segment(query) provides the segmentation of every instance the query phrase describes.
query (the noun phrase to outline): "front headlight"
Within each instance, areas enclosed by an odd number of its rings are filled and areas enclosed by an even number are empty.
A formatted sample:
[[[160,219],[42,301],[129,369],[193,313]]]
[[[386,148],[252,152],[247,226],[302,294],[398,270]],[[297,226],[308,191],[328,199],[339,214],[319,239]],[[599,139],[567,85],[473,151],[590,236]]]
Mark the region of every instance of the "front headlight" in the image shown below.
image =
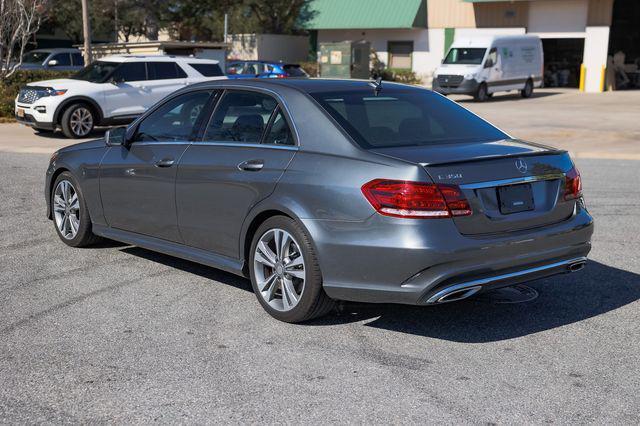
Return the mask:
[[[67,91],[67,89],[55,89],[50,87],[45,90],[45,96],[59,96],[64,95]]]
[[[465,74],[464,77],[465,80],[471,80],[475,79],[476,75],[472,73],[468,73],[470,74]]]

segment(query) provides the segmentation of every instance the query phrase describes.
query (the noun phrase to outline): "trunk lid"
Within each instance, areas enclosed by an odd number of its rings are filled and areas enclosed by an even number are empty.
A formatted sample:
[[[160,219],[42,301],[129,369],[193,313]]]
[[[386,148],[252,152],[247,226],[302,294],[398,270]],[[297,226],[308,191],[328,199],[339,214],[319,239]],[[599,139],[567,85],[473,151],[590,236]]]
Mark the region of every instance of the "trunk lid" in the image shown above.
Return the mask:
[[[470,216],[454,217],[454,222],[461,233],[467,235],[477,235],[509,232],[533,228],[563,221],[572,216],[576,200],[564,201],[565,173],[574,166],[568,154],[564,151],[541,145],[515,140],[504,140],[484,143],[463,143],[375,149],[376,153],[422,165],[436,184],[451,184],[459,186],[469,202],[473,212]]]

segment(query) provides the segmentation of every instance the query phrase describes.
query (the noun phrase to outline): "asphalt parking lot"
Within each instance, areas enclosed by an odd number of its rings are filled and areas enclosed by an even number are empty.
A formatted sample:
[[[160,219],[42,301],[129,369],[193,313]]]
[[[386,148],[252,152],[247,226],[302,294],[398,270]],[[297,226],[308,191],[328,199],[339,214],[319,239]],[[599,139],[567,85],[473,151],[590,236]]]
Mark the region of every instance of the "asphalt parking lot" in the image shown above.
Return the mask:
[[[341,423],[592,423],[639,424],[640,418],[640,208],[639,141],[640,93],[590,95],[556,92],[525,101],[508,95],[486,104],[462,103],[512,134],[571,149],[583,177],[587,205],[597,221],[590,260],[586,270],[531,283],[540,297],[521,304],[502,304],[497,297],[426,308],[386,305],[347,304],[325,318],[305,325],[291,325],[274,321],[259,307],[248,281],[220,271],[134,247],[109,242],[90,249],[72,249],[59,242],[51,223],[44,217],[43,178],[50,151],[70,142],[55,136],[34,136],[30,130],[12,124],[0,125],[0,407],[0,423],[122,422],[205,423]]]

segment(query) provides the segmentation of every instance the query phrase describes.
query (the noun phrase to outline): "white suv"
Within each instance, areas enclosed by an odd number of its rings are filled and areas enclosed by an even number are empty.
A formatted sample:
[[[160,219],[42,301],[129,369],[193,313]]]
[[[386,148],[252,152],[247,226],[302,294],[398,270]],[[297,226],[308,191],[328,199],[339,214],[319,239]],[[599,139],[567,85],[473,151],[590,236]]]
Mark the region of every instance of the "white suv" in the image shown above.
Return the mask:
[[[67,137],[78,138],[87,136],[95,126],[104,126],[128,123],[165,96],[186,85],[202,81],[226,78],[217,61],[185,57],[163,56],[144,56],[124,55],[106,57],[94,62],[69,79],[48,80],[30,83],[21,89],[15,101],[15,116],[18,121],[41,131],[61,129]]]

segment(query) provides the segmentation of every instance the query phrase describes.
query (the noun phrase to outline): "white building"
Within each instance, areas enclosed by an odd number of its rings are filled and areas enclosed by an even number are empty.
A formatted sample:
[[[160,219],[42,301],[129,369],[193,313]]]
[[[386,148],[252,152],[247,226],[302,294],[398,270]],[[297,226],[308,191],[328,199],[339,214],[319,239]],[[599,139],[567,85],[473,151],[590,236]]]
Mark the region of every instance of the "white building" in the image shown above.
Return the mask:
[[[456,35],[493,34],[536,34],[542,38],[545,56],[545,70],[549,75],[560,74],[562,78],[553,80],[556,84],[578,87],[582,68],[585,91],[597,92],[602,90],[607,56],[621,50],[625,52],[629,71],[638,70],[633,63],[640,55],[640,1],[632,0],[606,0],[369,0],[315,0],[311,7],[317,12],[305,28],[312,30],[312,42],[317,43],[347,40],[367,40],[387,67],[411,69],[428,85],[435,69],[443,58]]]

